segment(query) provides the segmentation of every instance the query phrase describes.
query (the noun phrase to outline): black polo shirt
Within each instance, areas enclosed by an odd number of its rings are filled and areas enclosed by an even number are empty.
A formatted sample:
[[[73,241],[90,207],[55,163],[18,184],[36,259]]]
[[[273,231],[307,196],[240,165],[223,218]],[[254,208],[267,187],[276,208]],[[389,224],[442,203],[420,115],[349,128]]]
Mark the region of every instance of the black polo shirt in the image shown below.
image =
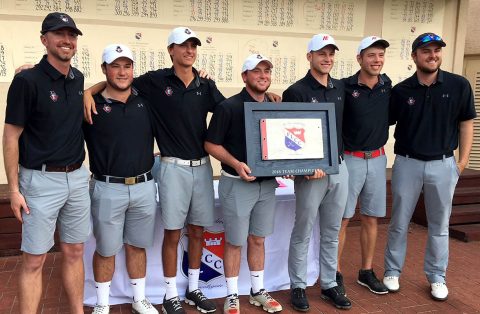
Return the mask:
[[[221,145],[234,157],[241,162],[247,163],[244,112],[244,102],[257,102],[247,91],[244,87],[241,92],[225,100],[217,106],[211,120],[208,130],[206,140],[214,144]],[[231,175],[238,176],[238,174],[235,169],[224,163],[221,163],[222,169]],[[262,177],[255,180],[256,181],[260,181],[273,178],[275,177]],[[265,101],[268,101],[267,96]]]
[[[207,126],[206,119],[208,112],[213,112],[216,105],[226,98],[221,94],[212,80],[203,79],[199,77],[197,72],[194,68],[195,78],[188,87],[176,76],[173,68],[147,72],[134,80],[134,85],[149,102],[152,115],[156,139],[162,156],[175,157],[188,160],[201,158],[208,155],[204,149],[204,141],[206,136]]]
[[[152,169],[154,160],[153,155],[153,134],[146,100],[138,95],[134,88],[126,103],[111,99],[105,99],[99,92],[94,98],[98,115],[93,115],[93,124],[84,123],[83,127],[89,155],[91,173],[99,175],[107,175],[121,177],[130,177],[140,175]]]
[[[440,156],[451,153],[458,147],[459,127],[459,122],[474,119],[476,116],[473,93],[469,83],[465,78],[455,74],[439,70],[436,82],[430,86],[426,86],[419,83],[416,73],[409,78],[397,84],[392,90],[392,95],[390,105],[390,124],[396,124],[394,136],[396,140],[394,150],[395,154],[410,155],[414,158],[425,160],[436,159]]]
[[[337,143],[339,156],[343,156],[342,123],[344,104],[344,93],[345,95],[344,85],[342,81],[334,79],[329,76],[328,83],[326,87],[319,83],[312,75],[309,70],[307,75],[292,85],[286,90],[283,92],[282,101],[287,102],[329,102],[335,104],[336,126],[337,132]]]
[[[389,124],[388,115],[390,94],[391,96],[392,83],[389,77],[384,74],[379,75],[379,82],[371,89],[366,85],[359,83],[358,77],[360,72],[357,72],[355,75],[342,79],[345,86],[345,103],[343,121],[343,138],[346,151],[369,151],[378,149],[384,146],[388,139],[389,133]]]
[[[5,123],[19,126],[24,128],[19,140],[19,164],[26,168],[33,169],[39,169],[44,164],[55,166],[65,166],[77,163],[83,162],[85,156],[82,127],[83,115],[83,100],[84,78],[81,72],[71,66],[68,76],[64,75],[55,69],[47,60],[45,55],[37,65],[31,69],[25,70],[16,75],[13,80],[8,92]]]

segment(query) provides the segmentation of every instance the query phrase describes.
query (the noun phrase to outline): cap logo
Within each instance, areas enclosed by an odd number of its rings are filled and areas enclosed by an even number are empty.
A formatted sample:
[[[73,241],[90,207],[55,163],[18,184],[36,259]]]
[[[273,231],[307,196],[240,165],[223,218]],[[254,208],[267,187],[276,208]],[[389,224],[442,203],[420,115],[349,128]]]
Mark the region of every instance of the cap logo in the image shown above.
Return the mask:
[[[191,34],[191,32],[187,27],[185,30],[186,35],[187,34]]]
[[[257,56],[257,59],[263,59],[263,58],[259,53]]]
[[[116,47],[116,52],[120,53],[123,52],[122,48],[119,46]]]
[[[371,38],[372,40],[376,40],[378,38],[376,36],[372,36]]]
[[[323,36],[322,40],[324,40],[324,41],[329,39],[329,36],[327,35],[325,36]]]
[[[62,14],[62,15],[59,16],[62,21],[66,23],[70,22],[69,21],[67,17],[66,16]]]

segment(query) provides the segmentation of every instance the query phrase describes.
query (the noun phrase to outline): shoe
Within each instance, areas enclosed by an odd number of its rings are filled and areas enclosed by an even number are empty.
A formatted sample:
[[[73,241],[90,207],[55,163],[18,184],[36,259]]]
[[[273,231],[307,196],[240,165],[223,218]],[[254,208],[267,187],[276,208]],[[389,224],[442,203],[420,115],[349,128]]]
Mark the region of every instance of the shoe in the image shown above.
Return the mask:
[[[389,291],[390,292],[397,292],[400,290],[399,281],[399,277],[397,276],[385,276],[383,279],[383,283],[387,288]]]
[[[323,288],[321,291],[321,295],[322,299],[327,300],[331,300],[334,304],[336,308],[343,309],[350,309],[352,306],[350,301],[346,296],[341,293],[338,287],[339,286],[336,286],[329,289],[324,290]]]
[[[109,309],[110,309],[109,305],[95,305],[94,309],[92,313],[93,314],[109,314]]]
[[[159,313],[155,308],[149,301],[149,300],[145,298],[145,299],[138,301],[132,303],[132,313],[141,314],[157,314]]]
[[[339,272],[337,270],[336,275],[336,280],[339,291],[345,296],[347,296],[343,280],[343,275]]]
[[[240,303],[239,298],[237,294],[231,294],[226,297],[224,305],[224,314],[240,314]]]
[[[202,313],[208,313],[215,312],[216,310],[216,305],[212,301],[205,297],[201,290],[197,289],[191,292],[189,292],[187,287],[187,289],[185,295],[185,303],[191,305],[196,306],[197,309]]]
[[[357,283],[365,287],[366,287],[372,292],[376,294],[387,294],[389,290],[383,283],[378,280],[373,270],[374,269],[363,270],[361,269],[358,276]]]
[[[305,290],[306,289],[300,288],[295,288],[291,290],[291,302],[295,310],[303,312],[307,312],[309,309],[309,305]]]
[[[185,310],[184,310],[178,297],[179,296],[166,300],[165,301],[165,296],[163,301],[162,310],[163,314],[185,314]]]
[[[431,286],[431,295],[434,300],[439,301],[443,301],[447,300],[448,296],[448,289],[445,283],[441,282],[436,282],[438,283],[432,283]]]
[[[262,306],[263,310],[269,313],[273,313],[282,311],[282,307],[279,302],[272,298],[269,294],[265,289],[261,289],[261,290],[254,294],[252,290],[250,290],[249,303],[256,306]]]

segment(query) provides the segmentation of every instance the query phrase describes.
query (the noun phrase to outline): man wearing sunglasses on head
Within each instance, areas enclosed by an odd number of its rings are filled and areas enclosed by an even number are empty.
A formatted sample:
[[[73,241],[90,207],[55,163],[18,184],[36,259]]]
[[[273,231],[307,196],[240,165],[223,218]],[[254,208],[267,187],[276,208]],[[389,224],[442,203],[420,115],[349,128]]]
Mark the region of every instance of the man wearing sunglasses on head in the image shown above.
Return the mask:
[[[423,190],[428,227],[428,235],[424,263],[424,270],[431,287],[431,295],[434,300],[443,301],[447,299],[448,293],[445,278],[448,261],[449,220],[451,212],[454,190],[460,174],[467,164],[473,140],[473,120],[476,116],[473,93],[468,81],[461,76],[441,70],[442,56],[442,49],[447,44],[435,33],[426,33],[417,37],[413,42],[411,56],[418,69],[411,77],[396,85],[392,90],[390,106],[390,124],[396,124],[394,136],[396,140],[394,150],[396,155],[392,175],[393,208],[388,233],[388,239],[385,255],[385,273],[383,281],[389,291],[394,292],[400,289],[399,280],[405,261],[408,226],[420,193]],[[459,147],[459,156],[457,162],[452,152]]]

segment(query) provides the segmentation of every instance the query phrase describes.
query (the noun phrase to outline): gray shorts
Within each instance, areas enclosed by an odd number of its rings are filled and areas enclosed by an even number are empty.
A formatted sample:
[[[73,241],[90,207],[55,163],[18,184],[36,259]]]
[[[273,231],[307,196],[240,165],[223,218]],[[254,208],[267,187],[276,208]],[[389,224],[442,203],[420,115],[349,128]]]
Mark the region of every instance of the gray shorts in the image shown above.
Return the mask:
[[[247,240],[249,234],[261,237],[265,237],[273,233],[274,229],[275,207],[275,190],[278,186],[278,182],[274,179],[257,182],[247,182],[243,180],[222,175],[219,181],[219,196],[222,207],[224,219],[224,228],[227,241],[233,245],[240,246],[244,245]]]
[[[163,226],[166,230],[178,230],[183,228],[186,223],[205,227],[214,225],[214,194],[212,168],[210,162],[196,167],[185,166],[161,161],[160,173],[157,177],[159,185],[160,202]]]
[[[386,169],[387,159],[385,154],[371,159],[364,159],[349,155],[345,155],[345,160],[349,174],[349,189],[346,209],[343,218],[352,218],[355,213],[355,208],[358,200],[360,204],[360,211],[362,215],[374,217],[385,217],[386,213]]]
[[[93,221],[93,229],[96,240],[96,252],[102,256],[107,257],[116,255],[125,243],[142,249],[153,246],[156,209],[156,201],[155,197],[156,189],[155,184],[153,180],[132,185],[127,185],[119,183],[108,183],[92,179],[91,186],[91,197],[92,201],[91,206]]]
[[[39,170],[26,169],[20,166],[19,171],[19,181],[20,191],[25,198],[31,214],[27,215],[23,211],[22,239],[21,250],[27,253],[37,255],[47,253],[54,244],[54,233],[57,225],[61,243],[84,243],[91,234],[89,184],[89,171],[83,166],[76,170],[68,173],[60,172],[47,172]]]

